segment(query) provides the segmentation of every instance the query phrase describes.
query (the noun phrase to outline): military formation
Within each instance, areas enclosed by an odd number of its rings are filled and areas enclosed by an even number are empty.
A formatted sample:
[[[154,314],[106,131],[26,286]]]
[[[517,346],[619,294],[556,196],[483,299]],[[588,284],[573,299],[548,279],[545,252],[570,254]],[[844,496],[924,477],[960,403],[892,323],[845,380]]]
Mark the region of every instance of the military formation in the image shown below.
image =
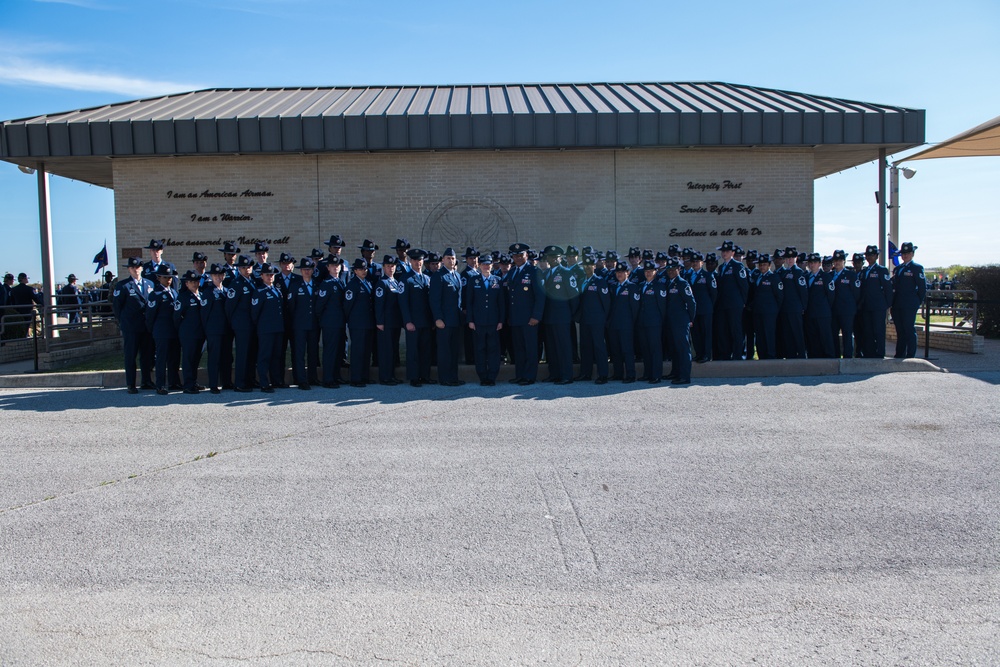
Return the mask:
[[[660,253],[633,247],[620,259],[617,252],[550,245],[538,251],[521,242],[488,254],[467,247],[461,271],[454,248],[439,253],[413,248],[403,237],[377,262],[377,244],[366,239],[351,262],[344,256],[345,240],[332,234],[324,251],[314,249],[300,260],[285,252],[271,263],[268,244],[256,243],[251,256],[227,241],[216,263],[199,251],[183,275],[163,257],[163,241],[150,241],[151,261],[131,257],[125,265],[130,276],[114,285],[110,300],[123,335],[127,391],[200,393],[198,369],[206,354],[208,391],[269,392],[294,385],[301,389],[366,386],[375,374],[379,384],[460,386],[459,364],[474,365],[481,386],[495,386],[502,363],[514,365],[513,385],[527,386],[541,380],[563,385],[581,381],[690,384],[692,364],[715,360],[885,357],[886,312],[891,310],[897,333],[896,358],[913,357],[916,351],[915,318],[927,288],[922,267],[912,261],[915,245],[901,244],[901,263],[892,273],[878,262],[878,246],[853,255],[850,269],[842,249],[827,257],[786,247],[769,254],[747,251],[728,240],[708,254],[675,245]],[[540,361],[544,360],[549,376],[538,378]],[[287,376],[286,357],[291,352],[291,378]],[[405,363],[399,353],[405,339]],[[637,360],[645,372],[637,377]]]

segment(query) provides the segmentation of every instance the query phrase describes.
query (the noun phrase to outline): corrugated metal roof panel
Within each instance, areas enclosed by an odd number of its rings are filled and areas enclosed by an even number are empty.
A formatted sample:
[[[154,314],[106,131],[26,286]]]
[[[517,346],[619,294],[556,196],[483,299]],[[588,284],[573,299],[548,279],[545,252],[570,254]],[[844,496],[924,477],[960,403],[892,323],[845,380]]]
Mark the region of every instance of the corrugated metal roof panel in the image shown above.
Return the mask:
[[[257,88],[203,90],[10,121],[0,124],[0,159],[108,156],[366,150],[484,149],[497,148],[569,148],[638,146],[863,145],[923,143],[924,111],[720,82],[650,83],[510,84],[454,86]]]

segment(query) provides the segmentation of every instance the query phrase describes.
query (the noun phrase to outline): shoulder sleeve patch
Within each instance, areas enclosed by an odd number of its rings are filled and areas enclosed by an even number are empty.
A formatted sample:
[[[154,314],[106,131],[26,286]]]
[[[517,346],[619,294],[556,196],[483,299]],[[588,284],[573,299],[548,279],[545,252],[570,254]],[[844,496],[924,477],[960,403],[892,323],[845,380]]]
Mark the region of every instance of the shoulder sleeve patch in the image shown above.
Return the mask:
[[[182,306],[181,302],[179,301],[174,301],[173,306],[174,310],[177,311],[181,310]]]
[[[806,280],[804,276],[800,276],[798,279],[798,284],[801,286],[805,287],[806,285]]]

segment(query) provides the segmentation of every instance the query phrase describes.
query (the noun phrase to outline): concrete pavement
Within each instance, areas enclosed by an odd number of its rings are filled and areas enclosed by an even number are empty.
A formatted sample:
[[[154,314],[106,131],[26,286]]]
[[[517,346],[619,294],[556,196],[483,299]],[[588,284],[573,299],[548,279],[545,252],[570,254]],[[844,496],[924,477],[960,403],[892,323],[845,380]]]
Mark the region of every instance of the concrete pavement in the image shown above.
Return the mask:
[[[3,390],[0,484],[0,665],[125,664],[746,664],[996,664],[1000,659],[1000,591],[999,372],[970,370],[957,373],[846,375],[800,378],[707,378],[690,387],[640,385],[426,388],[406,387],[162,397],[114,389]]]

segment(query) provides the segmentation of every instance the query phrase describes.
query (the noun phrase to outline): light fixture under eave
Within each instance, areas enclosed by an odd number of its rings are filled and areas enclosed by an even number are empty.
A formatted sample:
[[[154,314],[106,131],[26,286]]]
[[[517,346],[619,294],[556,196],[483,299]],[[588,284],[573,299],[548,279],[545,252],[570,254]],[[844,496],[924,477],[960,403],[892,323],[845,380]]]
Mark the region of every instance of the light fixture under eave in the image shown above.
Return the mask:
[[[18,165],[18,169],[24,174],[31,175],[35,174],[36,170],[30,167],[22,165]]]
[[[908,168],[901,168],[900,170],[905,178],[908,180],[912,178],[917,172],[915,170]]]

